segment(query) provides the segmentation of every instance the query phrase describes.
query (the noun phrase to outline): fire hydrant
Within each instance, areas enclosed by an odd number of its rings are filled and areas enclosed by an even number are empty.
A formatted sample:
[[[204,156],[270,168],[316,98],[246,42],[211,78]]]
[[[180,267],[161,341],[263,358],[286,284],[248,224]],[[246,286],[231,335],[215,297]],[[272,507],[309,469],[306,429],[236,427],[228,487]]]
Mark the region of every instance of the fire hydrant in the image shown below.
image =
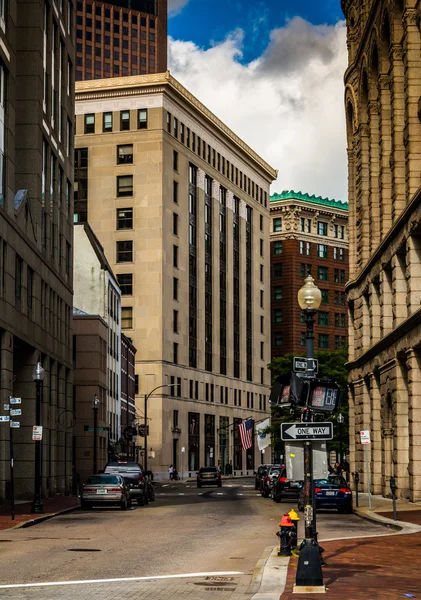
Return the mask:
[[[280,528],[276,535],[280,538],[280,550],[278,553],[279,556],[291,556],[291,548],[293,543],[295,543],[295,535],[294,526],[290,517],[286,512],[282,518],[279,524]]]
[[[292,542],[291,547],[291,549],[296,549],[297,547],[298,531],[298,522],[300,519],[298,515],[294,509],[293,509],[288,513],[290,517],[294,527],[294,532],[295,538]]]

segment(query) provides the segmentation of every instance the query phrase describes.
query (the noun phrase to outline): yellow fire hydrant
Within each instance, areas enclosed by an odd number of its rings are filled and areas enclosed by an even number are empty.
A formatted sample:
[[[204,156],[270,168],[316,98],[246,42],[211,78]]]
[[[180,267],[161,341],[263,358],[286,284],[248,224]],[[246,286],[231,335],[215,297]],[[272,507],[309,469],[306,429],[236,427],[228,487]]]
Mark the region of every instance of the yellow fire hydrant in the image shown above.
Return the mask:
[[[295,545],[292,546],[292,550],[298,547],[297,545],[298,535],[298,522],[300,519],[298,515],[294,509],[292,509],[288,514],[293,524],[295,533]]]

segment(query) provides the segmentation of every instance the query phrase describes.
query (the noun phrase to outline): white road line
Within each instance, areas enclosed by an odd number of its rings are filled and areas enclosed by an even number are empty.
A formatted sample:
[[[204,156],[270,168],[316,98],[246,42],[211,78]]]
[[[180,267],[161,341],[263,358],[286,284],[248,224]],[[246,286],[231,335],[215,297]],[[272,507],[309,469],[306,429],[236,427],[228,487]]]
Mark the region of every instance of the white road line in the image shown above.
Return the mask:
[[[0,589],[23,588],[30,588],[58,586],[91,584],[112,583],[125,582],[169,579],[198,578],[208,576],[220,576],[243,575],[243,572],[227,571],[225,572],[216,572],[194,573],[184,574],[137,577],[90,580],[61,581],[59,582],[42,582],[22,584],[14,584],[0,585]]]
[[[179,496],[183,496],[186,494],[183,493],[179,493]]]
[[[242,493],[238,493],[237,496],[243,496],[243,494]]]
[[[217,495],[221,495],[221,496],[225,494],[221,493],[217,493]]]
[[[163,484],[162,487],[167,487],[170,485],[168,484]]]

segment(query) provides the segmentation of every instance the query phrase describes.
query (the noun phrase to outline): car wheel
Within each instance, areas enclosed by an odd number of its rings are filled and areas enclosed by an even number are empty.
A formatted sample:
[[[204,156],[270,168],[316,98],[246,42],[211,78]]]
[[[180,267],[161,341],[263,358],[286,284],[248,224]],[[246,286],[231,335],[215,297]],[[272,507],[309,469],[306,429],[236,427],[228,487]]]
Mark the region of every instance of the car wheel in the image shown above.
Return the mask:
[[[197,483],[197,488],[201,488],[202,486],[202,484],[201,483]]]
[[[255,484],[255,490],[259,490],[259,486],[260,487],[256,482]]]
[[[149,504],[149,500],[147,492],[144,497],[144,501],[145,505]]]
[[[281,496],[275,494],[274,497],[274,501],[277,503],[281,503]]]
[[[153,486],[150,491],[150,498],[149,496],[150,501],[155,501],[155,492]]]
[[[126,497],[120,504],[120,508],[125,511],[127,511],[128,507],[128,501]]]
[[[92,504],[82,500],[81,503],[81,509],[84,510],[91,510],[92,508]]]

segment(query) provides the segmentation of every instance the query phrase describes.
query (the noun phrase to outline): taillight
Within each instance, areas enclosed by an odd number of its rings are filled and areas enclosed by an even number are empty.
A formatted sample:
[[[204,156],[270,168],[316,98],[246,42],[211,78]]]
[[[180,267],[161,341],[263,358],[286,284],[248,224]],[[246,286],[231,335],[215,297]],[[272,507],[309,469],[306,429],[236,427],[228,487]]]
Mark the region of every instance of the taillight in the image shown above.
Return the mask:
[[[144,475],[140,474],[138,476],[138,481],[141,482],[143,481],[143,476]]]
[[[108,491],[113,492],[121,492],[122,490],[122,488],[118,487],[116,488],[112,488]]]
[[[266,477],[266,483],[269,483],[270,482],[270,478],[268,477]]]
[[[284,477],[280,477],[279,480],[282,483],[286,483],[288,480],[288,478]]]
[[[97,490],[97,488],[86,487],[85,489],[84,487],[84,491],[87,492],[96,492]]]
[[[340,490],[339,491],[345,494],[350,494],[351,492],[352,491],[348,488],[340,488]]]
[[[315,489],[315,493],[317,493],[321,492],[321,488],[317,487]]]

